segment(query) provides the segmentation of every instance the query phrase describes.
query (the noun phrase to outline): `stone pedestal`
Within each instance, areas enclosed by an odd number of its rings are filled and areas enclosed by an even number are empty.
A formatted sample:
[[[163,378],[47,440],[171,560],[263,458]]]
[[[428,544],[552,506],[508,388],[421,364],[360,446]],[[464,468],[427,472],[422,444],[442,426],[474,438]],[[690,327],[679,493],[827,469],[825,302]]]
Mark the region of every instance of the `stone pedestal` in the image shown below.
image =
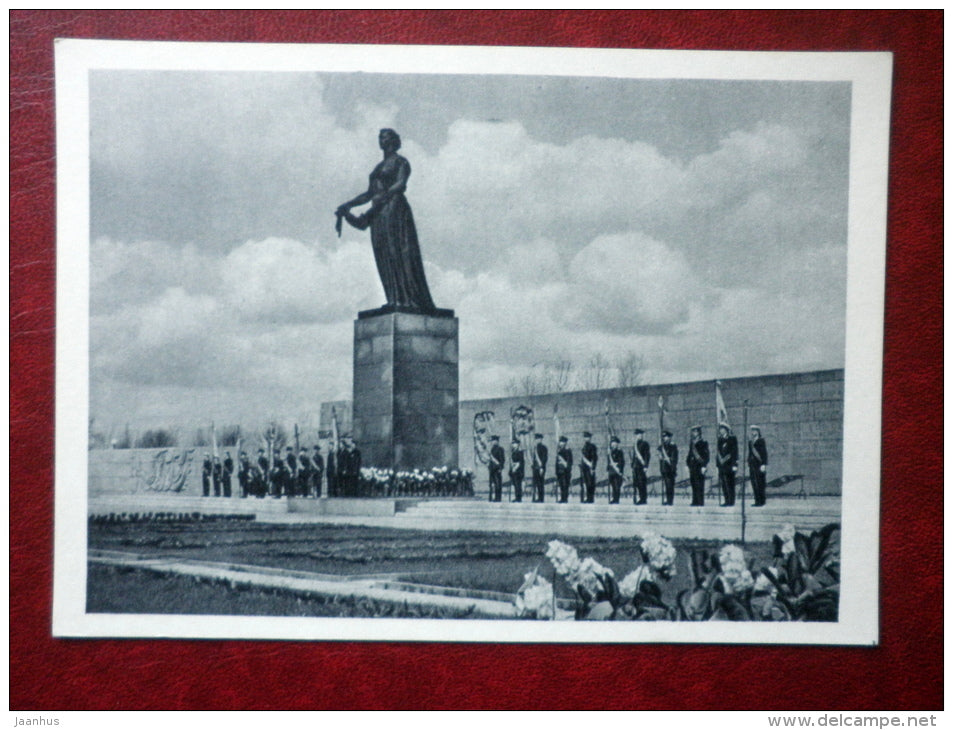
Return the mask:
[[[459,408],[458,321],[451,310],[440,310],[428,315],[398,311],[374,310],[360,313],[354,324],[353,435],[362,453],[362,465],[401,470],[426,469],[436,466],[458,467],[458,412]]]

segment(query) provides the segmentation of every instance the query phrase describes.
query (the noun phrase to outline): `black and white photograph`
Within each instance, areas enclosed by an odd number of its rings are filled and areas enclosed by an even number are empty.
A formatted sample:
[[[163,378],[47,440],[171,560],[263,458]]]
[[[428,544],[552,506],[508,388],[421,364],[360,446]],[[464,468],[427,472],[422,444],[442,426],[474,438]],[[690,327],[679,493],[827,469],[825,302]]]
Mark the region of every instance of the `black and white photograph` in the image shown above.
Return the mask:
[[[886,53],[768,53],[517,48],[215,44],[75,40],[57,43],[57,397],[53,632],[59,636],[582,642],[877,644],[881,373],[891,56]]]

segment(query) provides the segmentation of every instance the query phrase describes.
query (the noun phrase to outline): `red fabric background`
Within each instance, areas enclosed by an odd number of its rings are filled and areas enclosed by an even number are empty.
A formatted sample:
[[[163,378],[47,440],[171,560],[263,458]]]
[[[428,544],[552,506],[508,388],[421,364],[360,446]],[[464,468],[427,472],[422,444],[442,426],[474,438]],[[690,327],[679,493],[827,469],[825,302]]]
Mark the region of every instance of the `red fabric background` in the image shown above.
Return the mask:
[[[430,708],[872,710],[942,708],[942,310],[942,11],[352,11],[11,11],[11,671],[10,688],[12,709],[233,709]],[[54,274],[54,192],[53,41],[55,37],[226,41],[456,44],[760,50],[889,50],[895,54],[889,214],[882,482],[882,644],[875,648],[722,646],[504,645],[210,641],[53,640],[50,635],[53,476]]]

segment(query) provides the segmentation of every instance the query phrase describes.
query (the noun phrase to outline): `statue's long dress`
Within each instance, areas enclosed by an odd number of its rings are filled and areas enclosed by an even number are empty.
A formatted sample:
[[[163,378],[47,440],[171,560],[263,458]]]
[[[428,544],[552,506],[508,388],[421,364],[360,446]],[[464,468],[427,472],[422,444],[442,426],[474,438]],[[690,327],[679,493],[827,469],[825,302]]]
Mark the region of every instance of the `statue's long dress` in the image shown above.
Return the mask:
[[[435,309],[426,280],[412,211],[404,195],[399,193],[392,195],[384,205],[369,212],[372,245],[377,266],[388,304],[428,311]],[[399,155],[381,162],[371,174],[369,189],[375,194],[384,192],[394,185],[403,165],[405,178],[409,175],[409,163]]]

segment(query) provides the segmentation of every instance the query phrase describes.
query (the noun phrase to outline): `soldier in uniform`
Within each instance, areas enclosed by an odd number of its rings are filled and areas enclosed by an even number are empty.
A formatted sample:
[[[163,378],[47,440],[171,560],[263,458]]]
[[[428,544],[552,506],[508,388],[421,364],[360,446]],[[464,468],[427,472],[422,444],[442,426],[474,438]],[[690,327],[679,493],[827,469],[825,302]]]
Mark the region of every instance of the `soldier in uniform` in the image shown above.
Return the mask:
[[[619,504],[621,496],[621,489],[624,479],[625,456],[623,451],[620,447],[620,441],[617,437],[613,436],[610,441],[610,446],[608,456],[607,464],[609,488],[609,504]]]
[[[215,497],[221,497],[222,467],[219,457],[215,456],[213,459],[212,476],[213,492]]]
[[[354,441],[350,436],[346,436],[346,449],[343,461],[345,466],[347,496],[359,496],[359,482],[361,466],[361,453]]]
[[[325,466],[323,457],[321,453],[320,445],[315,444],[312,450],[312,484],[314,497],[319,499],[322,495],[322,480]]]
[[[510,466],[509,470],[510,478],[514,493],[513,502],[522,502],[522,490],[525,473],[525,455],[518,440],[514,439],[511,445]]]
[[[239,464],[237,476],[239,484],[241,498],[247,498],[250,490],[251,472],[251,466],[246,452],[242,451],[239,458]]]
[[[573,454],[571,450],[568,446],[568,438],[565,436],[560,436],[556,459],[556,477],[559,490],[558,502],[563,503],[568,502],[572,476]]]
[[[292,446],[286,446],[285,463],[287,473],[286,478],[286,496],[297,496],[297,460]]]
[[[298,471],[297,475],[298,483],[298,495],[302,497],[307,497],[311,494],[312,463],[306,449],[302,447],[299,452],[298,461]]]
[[[222,484],[223,496],[227,498],[231,498],[231,485],[232,475],[234,471],[234,462],[231,456],[230,451],[226,451],[223,463],[222,476]]]
[[[596,467],[598,460],[598,451],[596,446],[591,442],[592,434],[588,431],[583,432],[584,442],[581,452],[581,461],[580,465],[581,479],[581,501],[584,503],[593,503],[594,499],[596,483]]]
[[[723,423],[719,425],[718,430],[716,461],[724,500],[722,506],[733,506],[735,501],[735,477],[737,469],[738,453],[737,438],[732,434],[729,426]]]
[[[211,456],[210,454],[206,453],[203,461],[202,470],[202,483],[203,497],[209,497],[210,495],[211,482],[213,467]]]
[[[688,468],[692,494],[691,506],[704,506],[704,495],[705,477],[710,457],[709,445],[702,437],[702,428],[699,424],[691,428],[690,437],[690,443],[686,463]]]
[[[647,469],[649,465],[651,456],[651,450],[648,442],[644,440],[644,430],[640,428],[634,431],[636,442],[632,452],[632,464],[633,482],[634,504],[638,505],[645,504],[647,500]]]
[[[257,457],[258,477],[257,490],[254,495],[259,498],[265,497],[269,491],[269,486],[270,468],[268,459],[263,448],[259,448]]]
[[[543,435],[536,432],[532,464],[533,495],[532,502],[544,503],[545,477],[548,460],[548,449],[543,442]]]
[[[490,437],[491,445],[489,453],[488,467],[489,483],[489,501],[494,502],[502,502],[502,472],[505,461],[505,452],[502,446],[499,445],[499,437],[495,435]]]
[[[750,426],[751,438],[749,442],[748,464],[752,482],[752,487],[754,494],[754,501],[753,506],[760,507],[766,504],[766,469],[768,462],[768,456],[765,441],[758,426]]]
[[[285,476],[286,472],[286,468],[282,459],[280,450],[275,449],[272,462],[270,475],[272,491],[272,497],[279,498],[287,493]]]
[[[660,473],[663,484],[662,505],[672,505],[674,501],[674,487],[676,478],[678,459],[678,446],[672,442],[672,432],[665,430],[662,434],[662,443],[658,446]]]

